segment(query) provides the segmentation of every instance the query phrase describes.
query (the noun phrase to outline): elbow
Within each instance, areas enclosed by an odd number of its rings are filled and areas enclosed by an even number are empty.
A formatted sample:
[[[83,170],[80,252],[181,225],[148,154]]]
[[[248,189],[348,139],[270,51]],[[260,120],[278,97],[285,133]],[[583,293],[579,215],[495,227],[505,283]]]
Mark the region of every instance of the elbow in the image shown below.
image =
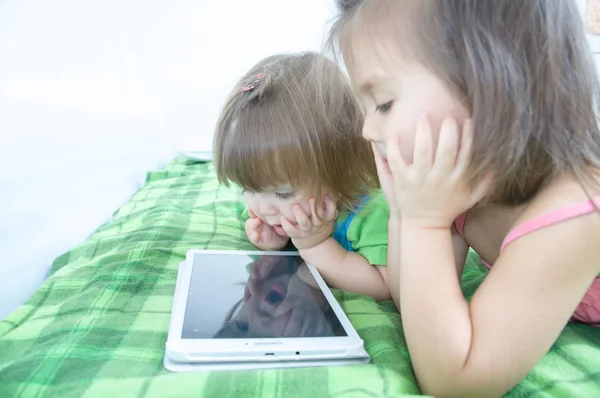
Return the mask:
[[[386,287],[384,290],[379,290],[372,295],[370,296],[372,297],[378,302],[382,302],[392,300],[392,297]]]
[[[499,389],[499,386],[487,385],[475,379],[466,380],[461,376],[453,378],[446,378],[434,380],[427,382],[419,383],[422,394],[433,396],[437,398],[495,398],[503,396],[509,390]]]

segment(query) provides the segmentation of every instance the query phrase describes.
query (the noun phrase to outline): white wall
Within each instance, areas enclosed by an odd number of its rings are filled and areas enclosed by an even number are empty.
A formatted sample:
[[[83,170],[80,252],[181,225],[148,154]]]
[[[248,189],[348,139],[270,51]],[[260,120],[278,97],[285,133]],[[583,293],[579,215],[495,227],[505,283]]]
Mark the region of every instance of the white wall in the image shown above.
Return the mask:
[[[158,136],[168,132],[178,150],[205,152],[211,149],[213,128],[220,108],[233,83],[251,66],[264,57],[276,53],[320,48],[326,22],[332,15],[333,2],[325,0],[181,0],[167,1],[115,0],[93,1],[67,0],[3,0],[0,4],[0,47],[2,54],[0,65],[0,125],[3,134],[36,136],[126,135]]]
[[[0,319],[26,299],[46,277],[54,257],[80,243],[134,193],[144,181],[146,171],[161,167],[178,151],[209,158],[214,127],[220,107],[233,84],[254,63],[273,53],[319,49],[327,21],[332,15],[333,0],[102,0],[1,0],[0,6],[0,266]]]

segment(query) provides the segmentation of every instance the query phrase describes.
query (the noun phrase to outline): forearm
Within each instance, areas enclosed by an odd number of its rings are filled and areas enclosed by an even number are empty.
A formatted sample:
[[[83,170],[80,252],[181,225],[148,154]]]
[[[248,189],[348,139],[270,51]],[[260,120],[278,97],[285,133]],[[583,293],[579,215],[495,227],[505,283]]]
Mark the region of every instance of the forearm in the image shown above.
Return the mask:
[[[336,241],[332,238],[330,238],[320,244],[312,248],[299,251],[304,260],[311,265],[315,266],[326,282],[332,287],[370,296],[379,301],[388,300],[390,296],[385,282],[380,271],[375,266],[371,265],[367,259],[357,253],[347,251]]]
[[[426,392],[430,393],[443,391],[447,393],[460,383],[463,368],[467,360],[472,341],[472,328],[469,306],[462,293],[455,269],[451,229],[424,229],[414,221],[403,219],[400,237],[401,250],[400,259],[402,266],[400,270],[399,293],[404,330],[416,375],[422,388]]]

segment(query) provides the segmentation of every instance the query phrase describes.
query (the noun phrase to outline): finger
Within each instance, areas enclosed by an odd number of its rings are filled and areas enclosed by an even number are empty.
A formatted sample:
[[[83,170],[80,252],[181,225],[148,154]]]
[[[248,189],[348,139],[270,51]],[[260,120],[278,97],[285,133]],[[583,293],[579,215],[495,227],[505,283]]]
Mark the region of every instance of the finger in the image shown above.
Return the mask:
[[[254,231],[259,231],[261,228],[263,223],[261,219],[259,218],[250,218],[249,221],[250,228]]]
[[[433,169],[440,174],[447,174],[451,171],[454,170],[457,159],[457,155],[459,146],[459,135],[457,123],[453,117],[444,118],[440,131]]]
[[[248,208],[248,213],[250,217],[250,218],[255,219],[257,218],[257,216],[253,210],[249,207]]]
[[[313,213],[313,217],[317,217],[316,218],[313,222],[313,223],[317,222],[321,224],[325,217],[326,206],[326,202],[327,198],[326,197],[323,203],[313,207],[314,209]]]
[[[250,279],[246,285],[249,296],[257,296],[259,293],[259,285],[256,280],[252,279]]]
[[[394,136],[389,139],[386,145],[387,159],[387,168],[393,180],[393,178],[408,172],[408,167],[405,162],[400,151],[399,140],[399,136]]]
[[[310,197],[312,198],[309,198],[308,203],[311,215],[310,217],[311,223],[313,227],[318,227],[322,225],[322,217],[319,216],[319,213],[323,214],[323,211],[319,211],[320,209],[322,210],[321,206],[316,206],[316,201],[314,197]],[[317,207],[321,208],[317,210]]]
[[[265,280],[268,276],[273,267],[273,263],[270,257],[264,256],[254,262],[253,261],[250,271],[250,277],[258,282]]]
[[[275,267],[277,263],[277,262],[270,258],[271,261],[267,261],[269,262],[263,264],[260,268],[260,274],[261,280],[264,280],[268,278],[272,271]]]
[[[260,229],[262,222],[260,219],[256,218],[257,219],[251,219],[247,220],[246,225],[246,231],[248,239],[253,243],[256,243],[260,241]]]
[[[386,194],[387,196],[387,192],[393,181],[391,173],[388,162],[384,161],[380,153],[375,144],[372,143],[371,145],[374,156],[377,172],[378,176],[379,184]]]
[[[310,219],[299,204],[295,204],[292,206],[292,210],[295,217],[299,229],[303,232],[309,232],[312,228],[312,223]]]
[[[287,218],[283,217],[281,219],[281,225],[282,227],[290,238],[294,238],[300,236],[301,232],[299,228],[293,225]]]
[[[375,160],[377,171],[378,169],[378,174],[390,174],[390,172],[389,168],[387,164],[383,159],[377,147],[374,143],[371,143],[371,145]]]
[[[471,119],[468,119],[463,122],[462,135],[460,143],[460,148],[458,154],[456,165],[456,169],[458,173],[463,174],[468,168],[471,162],[474,133],[474,125]]]
[[[248,285],[247,284],[244,290],[244,294],[243,301],[245,303],[247,303],[249,299],[250,299],[252,295],[249,289]]]
[[[338,215],[338,211],[336,202],[330,197],[329,196],[325,198],[325,206],[324,219],[327,221],[332,221],[336,219]]]
[[[433,161],[433,155],[432,132],[431,125],[428,116],[424,116],[419,119],[414,139],[413,158],[413,164],[417,173],[422,176],[426,175],[432,167]]]

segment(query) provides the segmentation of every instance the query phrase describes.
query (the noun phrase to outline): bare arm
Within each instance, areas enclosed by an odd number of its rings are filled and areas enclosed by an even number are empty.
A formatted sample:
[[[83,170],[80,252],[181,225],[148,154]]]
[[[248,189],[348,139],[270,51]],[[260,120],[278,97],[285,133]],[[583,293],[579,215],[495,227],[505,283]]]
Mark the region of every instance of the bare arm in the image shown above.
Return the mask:
[[[550,348],[566,324],[591,283],[600,270],[600,222],[595,214],[548,227],[521,238],[510,245],[496,262],[491,272],[469,303],[463,297],[453,264],[452,232],[448,229],[425,229],[403,218],[400,291],[404,330],[413,364],[420,386],[425,393],[440,397],[495,397],[503,394],[525,377]]]
[[[388,223],[388,232],[389,238],[387,268],[382,270],[392,298],[398,310],[400,310],[400,272],[401,224],[400,215],[392,215]],[[460,282],[462,275],[464,266],[468,252],[469,246],[453,227],[452,230],[452,242],[454,257],[454,261],[457,278]],[[428,250],[432,250],[430,247]]]
[[[355,252],[348,252],[334,238],[329,238],[318,245],[309,249],[299,250],[300,254],[306,262],[316,267],[323,278],[330,286],[356,293],[367,295],[372,297],[379,301],[391,299],[389,292],[379,268],[371,265],[367,259],[361,255]]]

